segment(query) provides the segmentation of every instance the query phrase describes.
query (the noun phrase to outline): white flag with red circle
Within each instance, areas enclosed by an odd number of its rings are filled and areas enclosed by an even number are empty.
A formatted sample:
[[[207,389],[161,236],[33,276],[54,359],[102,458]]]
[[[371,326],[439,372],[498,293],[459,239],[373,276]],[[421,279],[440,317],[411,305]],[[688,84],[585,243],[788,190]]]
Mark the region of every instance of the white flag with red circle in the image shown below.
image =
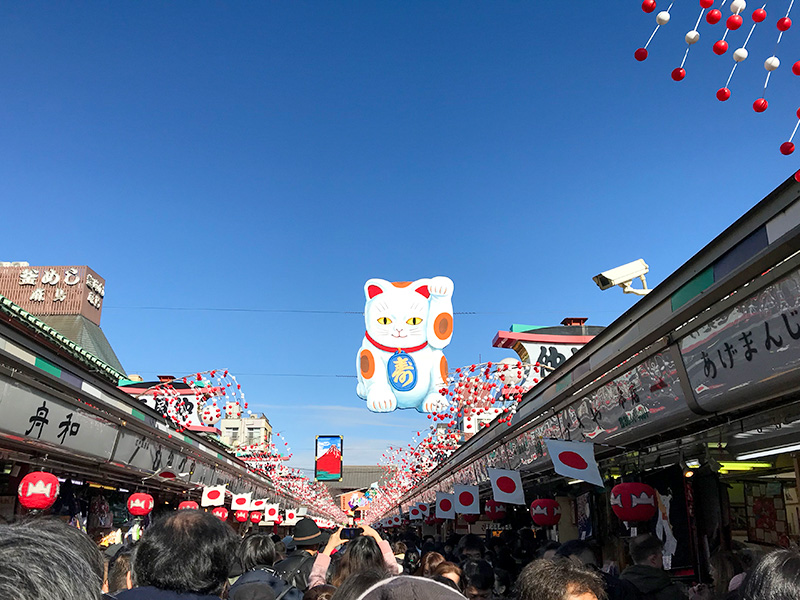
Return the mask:
[[[455,499],[454,494],[450,494],[441,492],[436,492],[436,517],[444,519],[455,519]]]
[[[491,481],[493,493],[493,499],[498,502],[509,504],[525,505],[525,501],[521,478],[519,471],[503,469],[488,468],[488,473]]]
[[[459,514],[480,514],[479,493],[478,486],[474,485],[454,485],[454,490],[453,494],[455,498],[455,512]]]
[[[275,521],[279,515],[279,504],[266,504],[264,507],[265,520],[271,522]]]
[[[201,503],[201,506],[205,507],[212,506],[223,506],[225,502],[226,485],[221,485],[217,486],[204,487]]]
[[[250,506],[252,501],[252,491],[244,494],[233,494],[231,502],[231,508],[234,510],[250,510]]]
[[[250,511],[264,511],[264,507],[265,507],[267,503],[267,499],[253,499],[251,503]]]
[[[287,508],[285,512],[285,517],[283,525],[290,526],[296,525],[300,518],[296,509],[289,509]]]
[[[545,439],[545,443],[556,473],[568,478],[582,480],[598,486],[605,486],[598,468],[594,455],[594,444],[585,442],[575,442],[559,440]]]
[[[410,507],[409,512],[409,520],[419,520],[423,519],[423,515],[419,508],[418,504],[415,504]]]
[[[423,517],[426,517],[430,515],[430,505],[427,503],[418,503],[418,507]]]

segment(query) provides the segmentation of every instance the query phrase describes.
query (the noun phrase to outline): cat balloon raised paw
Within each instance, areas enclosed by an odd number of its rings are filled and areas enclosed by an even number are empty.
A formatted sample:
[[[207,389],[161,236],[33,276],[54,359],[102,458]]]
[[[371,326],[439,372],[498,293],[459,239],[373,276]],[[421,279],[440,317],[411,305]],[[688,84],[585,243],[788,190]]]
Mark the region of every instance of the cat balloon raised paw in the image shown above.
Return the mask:
[[[453,281],[446,277],[439,276],[408,282],[391,282],[381,279],[369,279],[364,288],[366,300],[365,311],[366,332],[357,359],[358,382],[357,395],[367,401],[367,408],[374,412],[390,412],[398,408],[413,408],[421,412],[434,412],[438,407],[437,396],[446,383],[448,368],[442,349],[450,343],[453,330],[453,312],[452,305]]]

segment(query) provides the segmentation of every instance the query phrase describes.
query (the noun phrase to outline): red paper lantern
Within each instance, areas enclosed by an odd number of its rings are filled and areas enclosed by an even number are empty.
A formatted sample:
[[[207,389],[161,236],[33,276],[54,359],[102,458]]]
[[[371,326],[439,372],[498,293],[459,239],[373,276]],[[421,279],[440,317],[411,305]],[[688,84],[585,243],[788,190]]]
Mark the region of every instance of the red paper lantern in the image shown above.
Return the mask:
[[[560,506],[556,500],[552,499],[538,499],[533,501],[530,507],[530,514],[535,524],[541,526],[552,526],[557,525],[561,517],[561,511]]]
[[[256,524],[260,522],[263,516],[263,512],[255,511],[250,513],[250,517],[249,517],[251,522]]]
[[[280,525],[283,521],[283,517],[280,515],[278,515],[274,520],[274,521],[276,525]]]
[[[139,517],[148,515],[153,510],[154,504],[153,498],[150,494],[142,493],[135,493],[128,497],[127,508],[131,515]]]
[[[490,519],[494,521],[498,521],[504,519],[506,515],[506,509],[505,504],[498,502],[494,500],[487,500],[485,506],[485,510],[486,516]]]
[[[59,491],[59,483],[57,477],[50,473],[42,472],[31,472],[23,478],[18,487],[18,498],[23,507],[27,509],[43,510],[51,507],[56,501]]]
[[[465,522],[470,523],[468,524],[473,524],[478,521],[479,517],[479,515],[475,514],[469,514],[465,515],[462,515]]]
[[[655,516],[657,509],[656,492],[651,486],[636,482],[617,484],[611,491],[610,503],[613,511],[617,517],[624,521],[631,522],[637,522],[648,521]]]
[[[222,521],[227,521],[229,515],[228,510],[224,507],[217,507],[212,510],[212,514]]]
[[[236,521],[240,522],[244,522],[248,519],[249,515],[249,512],[245,510],[237,510],[234,514]]]
[[[190,501],[184,501],[179,504],[178,510],[198,510],[199,506],[197,502],[189,500]]]

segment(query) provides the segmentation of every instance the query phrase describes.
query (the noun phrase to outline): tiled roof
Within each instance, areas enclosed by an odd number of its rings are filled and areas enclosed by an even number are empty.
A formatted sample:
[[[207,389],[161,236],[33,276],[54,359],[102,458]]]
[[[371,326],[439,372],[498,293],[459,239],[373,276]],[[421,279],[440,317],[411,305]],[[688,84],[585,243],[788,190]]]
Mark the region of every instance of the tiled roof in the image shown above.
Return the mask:
[[[124,370],[112,347],[108,341],[100,327],[82,315],[51,315],[39,317],[45,322],[67,338],[75,342],[85,350],[100,359],[115,370],[125,374]]]
[[[378,482],[384,473],[384,469],[376,465],[360,466],[353,466],[343,465],[342,470],[343,480],[339,482],[327,482],[326,485],[329,489],[332,496],[334,496],[351,491],[368,488],[373,482]]]

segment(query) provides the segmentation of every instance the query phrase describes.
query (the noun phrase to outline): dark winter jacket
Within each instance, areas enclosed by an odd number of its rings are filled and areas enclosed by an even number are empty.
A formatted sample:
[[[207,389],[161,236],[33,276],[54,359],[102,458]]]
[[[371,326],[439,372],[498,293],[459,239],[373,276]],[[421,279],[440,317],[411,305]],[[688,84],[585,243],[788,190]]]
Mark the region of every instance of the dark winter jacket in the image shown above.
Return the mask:
[[[154,587],[147,586],[145,587],[140,587],[122,591],[116,595],[117,600],[219,600],[219,596],[189,593],[180,593],[173,591],[159,589]]]
[[[238,600],[237,596],[239,591],[243,585],[254,583],[259,583],[269,587],[272,589],[276,597],[281,597],[281,600],[302,600],[303,594],[300,590],[291,586],[286,582],[275,575],[270,567],[257,567],[241,575],[229,590],[228,600]],[[280,595],[285,592],[283,596]]]
[[[284,559],[273,566],[273,570],[275,575],[304,592],[308,588],[309,578],[314,562],[314,557],[308,552],[301,549],[297,549]]]
[[[620,578],[631,583],[638,589],[643,600],[686,600],[687,597],[680,588],[672,582],[668,572],[648,565],[633,565],[624,570]]]

